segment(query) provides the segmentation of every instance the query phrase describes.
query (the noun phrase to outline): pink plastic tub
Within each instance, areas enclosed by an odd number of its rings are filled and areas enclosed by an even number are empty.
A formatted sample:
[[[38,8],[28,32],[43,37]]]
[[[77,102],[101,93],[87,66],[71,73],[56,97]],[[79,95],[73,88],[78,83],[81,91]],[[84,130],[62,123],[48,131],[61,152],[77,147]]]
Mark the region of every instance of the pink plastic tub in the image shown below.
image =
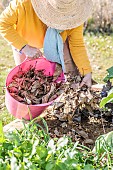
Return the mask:
[[[27,120],[30,120],[31,117],[34,118],[38,116],[50,105],[55,101],[48,102],[48,103],[33,105],[27,105],[19,102],[12,97],[7,89],[8,88],[6,88],[5,99],[5,103],[7,108],[9,112],[10,113],[17,118],[21,119],[23,118]],[[9,73],[6,79],[6,87],[8,86],[12,80],[12,77],[18,72],[20,65],[22,69],[24,71],[26,71],[29,67],[30,65],[34,66],[37,70],[41,70],[44,69],[46,75],[50,75],[52,76],[55,70],[55,63],[49,61],[42,57],[34,60],[25,61],[21,64],[12,69]],[[62,75],[59,78],[60,80],[64,78],[62,73]],[[37,61],[37,65],[36,63]]]

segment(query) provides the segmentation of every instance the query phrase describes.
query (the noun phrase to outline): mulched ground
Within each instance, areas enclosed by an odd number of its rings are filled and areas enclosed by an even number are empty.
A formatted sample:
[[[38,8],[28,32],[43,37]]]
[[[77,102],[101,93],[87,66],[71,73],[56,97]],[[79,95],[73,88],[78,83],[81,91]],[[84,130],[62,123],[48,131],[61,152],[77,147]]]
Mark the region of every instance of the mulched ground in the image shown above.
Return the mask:
[[[71,138],[74,142],[78,141],[82,144],[92,149],[98,136],[102,135],[103,134],[107,133],[113,130],[112,116],[100,116],[97,118],[96,118],[92,116],[86,116],[82,114],[81,116],[81,120],[80,122],[74,121],[73,120],[70,124],[68,121],[60,121],[58,117],[52,112],[52,109],[50,109],[47,114],[44,118],[46,120],[48,127],[50,136],[53,138],[56,137],[61,137],[64,135],[71,137]],[[44,126],[42,122],[40,122],[38,123],[44,127]]]
[[[68,84],[67,82],[66,87],[64,87],[65,91],[62,95],[63,97],[56,101],[53,106],[50,106],[46,111],[46,116],[43,118],[46,120],[48,127],[50,136],[53,138],[56,137],[60,137],[64,135],[71,137],[72,141],[74,142],[79,141],[80,143],[81,144],[86,146],[92,149],[94,147],[95,141],[100,135],[113,131],[113,117],[112,112],[113,108],[104,110],[105,109],[100,109],[99,104],[102,98],[101,94],[100,96],[101,91],[90,90],[85,87],[79,90],[78,91],[76,86],[76,89],[73,85],[74,79],[73,81],[69,79]],[[109,88],[107,83],[106,85],[108,89]],[[39,124],[43,126],[44,128],[43,123]],[[111,84],[110,87],[111,89]],[[105,91],[105,86],[104,89]]]
[[[75,76],[68,74],[66,77],[67,81],[64,83],[59,82],[59,91],[60,97],[58,97],[56,101],[53,103],[54,104],[47,109],[46,110],[46,116],[43,118],[46,120],[48,127],[49,131],[49,135],[53,138],[58,137],[58,138],[63,136],[64,135],[69,136],[72,140],[74,142],[79,141],[81,144],[91,148],[93,148],[93,147],[98,136],[99,136],[113,130],[113,116],[112,112],[113,108],[105,111],[104,109],[100,109],[99,104],[102,98],[102,95],[106,95],[106,91],[110,90],[111,86],[111,83],[106,84],[104,88],[101,96],[100,91],[96,91],[92,89],[89,88],[85,85],[82,87],[79,86],[82,79],[79,75]],[[41,91],[41,94],[46,88],[42,89],[42,83],[39,87],[37,82],[36,81],[36,86],[33,90],[34,94],[36,94],[36,91]],[[53,93],[53,89],[51,93],[51,95],[50,92],[43,93],[45,94],[44,99],[46,103]],[[27,104],[30,104],[32,103],[31,97],[31,93],[28,93],[27,99],[31,102]],[[47,87],[48,87],[48,80],[44,80],[43,84]],[[38,122],[43,128],[44,126],[42,121]],[[28,86],[27,89],[24,89],[24,93],[28,91]],[[14,89],[18,86],[12,86],[10,87]],[[25,83],[20,89],[24,86],[26,88]],[[29,87],[33,87],[31,84]],[[36,96],[36,99],[40,98]],[[21,97],[25,98],[26,96],[25,97],[21,96]],[[27,83],[26,85],[28,85],[28,81]],[[49,91],[51,91],[50,89],[49,87]],[[33,98],[34,100],[34,96],[33,94]],[[25,75],[24,78],[26,78]]]

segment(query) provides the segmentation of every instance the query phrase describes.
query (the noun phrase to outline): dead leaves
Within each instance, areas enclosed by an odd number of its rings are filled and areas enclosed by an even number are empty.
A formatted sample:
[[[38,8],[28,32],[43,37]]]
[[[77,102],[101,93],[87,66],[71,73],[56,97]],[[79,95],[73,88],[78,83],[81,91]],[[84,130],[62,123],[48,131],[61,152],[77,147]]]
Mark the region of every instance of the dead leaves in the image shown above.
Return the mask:
[[[72,124],[73,121],[81,122],[81,115],[84,111],[84,114],[88,115],[92,115],[94,110],[99,109],[99,102],[101,98],[100,99],[100,94],[97,93],[92,90],[86,86],[84,85],[81,89],[79,86],[81,79],[81,77],[79,76],[75,76],[73,77],[69,75],[68,74],[67,81],[63,86],[63,92],[61,100],[55,104],[53,111],[55,115],[59,120],[63,122],[67,121],[69,123],[67,124]]]
[[[23,72],[21,68],[19,69],[18,74],[14,75],[12,81],[7,87],[8,90],[12,97],[16,99],[16,100],[25,104],[31,105],[38,104],[46,103],[51,101],[57,98],[60,94],[60,88],[61,82],[59,83],[53,82],[53,76],[47,76],[44,74],[44,70],[38,70],[38,71],[33,67],[31,65],[27,71]]]

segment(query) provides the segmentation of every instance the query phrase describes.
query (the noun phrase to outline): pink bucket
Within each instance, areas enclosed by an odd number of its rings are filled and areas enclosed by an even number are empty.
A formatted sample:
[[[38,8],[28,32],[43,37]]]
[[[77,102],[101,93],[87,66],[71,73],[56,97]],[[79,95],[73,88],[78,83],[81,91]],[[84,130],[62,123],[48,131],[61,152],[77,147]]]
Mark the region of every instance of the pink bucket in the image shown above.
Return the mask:
[[[8,88],[6,88],[5,99],[5,103],[7,108],[9,112],[10,113],[17,118],[21,119],[23,118],[27,120],[29,120],[38,116],[49,106],[54,102],[54,100],[50,102],[42,104],[33,105],[29,105],[21,103],[16,100],[12,97],[7,89]],[[21,65],[22,70],[25,71],[30,67],[30,65],[35,67],[37,71],[38,70],[45,70],[44,74],[53,76],[55,69],[55,63],[49,61],[42,57],[34,60],[27,60],[22,63],[11,70],[8,75],[6,79],[6,87],[8,86],[12,80],[13,76],[18,73],[19,68]],[[63,72],[58,79],[63,80],[64,78]]]

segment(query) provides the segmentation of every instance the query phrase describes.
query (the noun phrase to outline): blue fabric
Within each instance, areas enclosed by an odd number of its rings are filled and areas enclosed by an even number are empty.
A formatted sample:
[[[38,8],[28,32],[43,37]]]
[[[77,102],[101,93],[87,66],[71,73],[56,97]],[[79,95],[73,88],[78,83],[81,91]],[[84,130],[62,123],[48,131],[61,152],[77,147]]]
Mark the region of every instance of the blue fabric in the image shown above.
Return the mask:
[[[56,62],[62,65],[62,69],[65,73],[64,57],[63,56],[63,42],[62,38],[60,34],[61,31],[62,33],[62,31],[54,29],[55,28],[48,28],[45,35],[44,42],[44,56],[45,56],[47,60],[54,62]]]

